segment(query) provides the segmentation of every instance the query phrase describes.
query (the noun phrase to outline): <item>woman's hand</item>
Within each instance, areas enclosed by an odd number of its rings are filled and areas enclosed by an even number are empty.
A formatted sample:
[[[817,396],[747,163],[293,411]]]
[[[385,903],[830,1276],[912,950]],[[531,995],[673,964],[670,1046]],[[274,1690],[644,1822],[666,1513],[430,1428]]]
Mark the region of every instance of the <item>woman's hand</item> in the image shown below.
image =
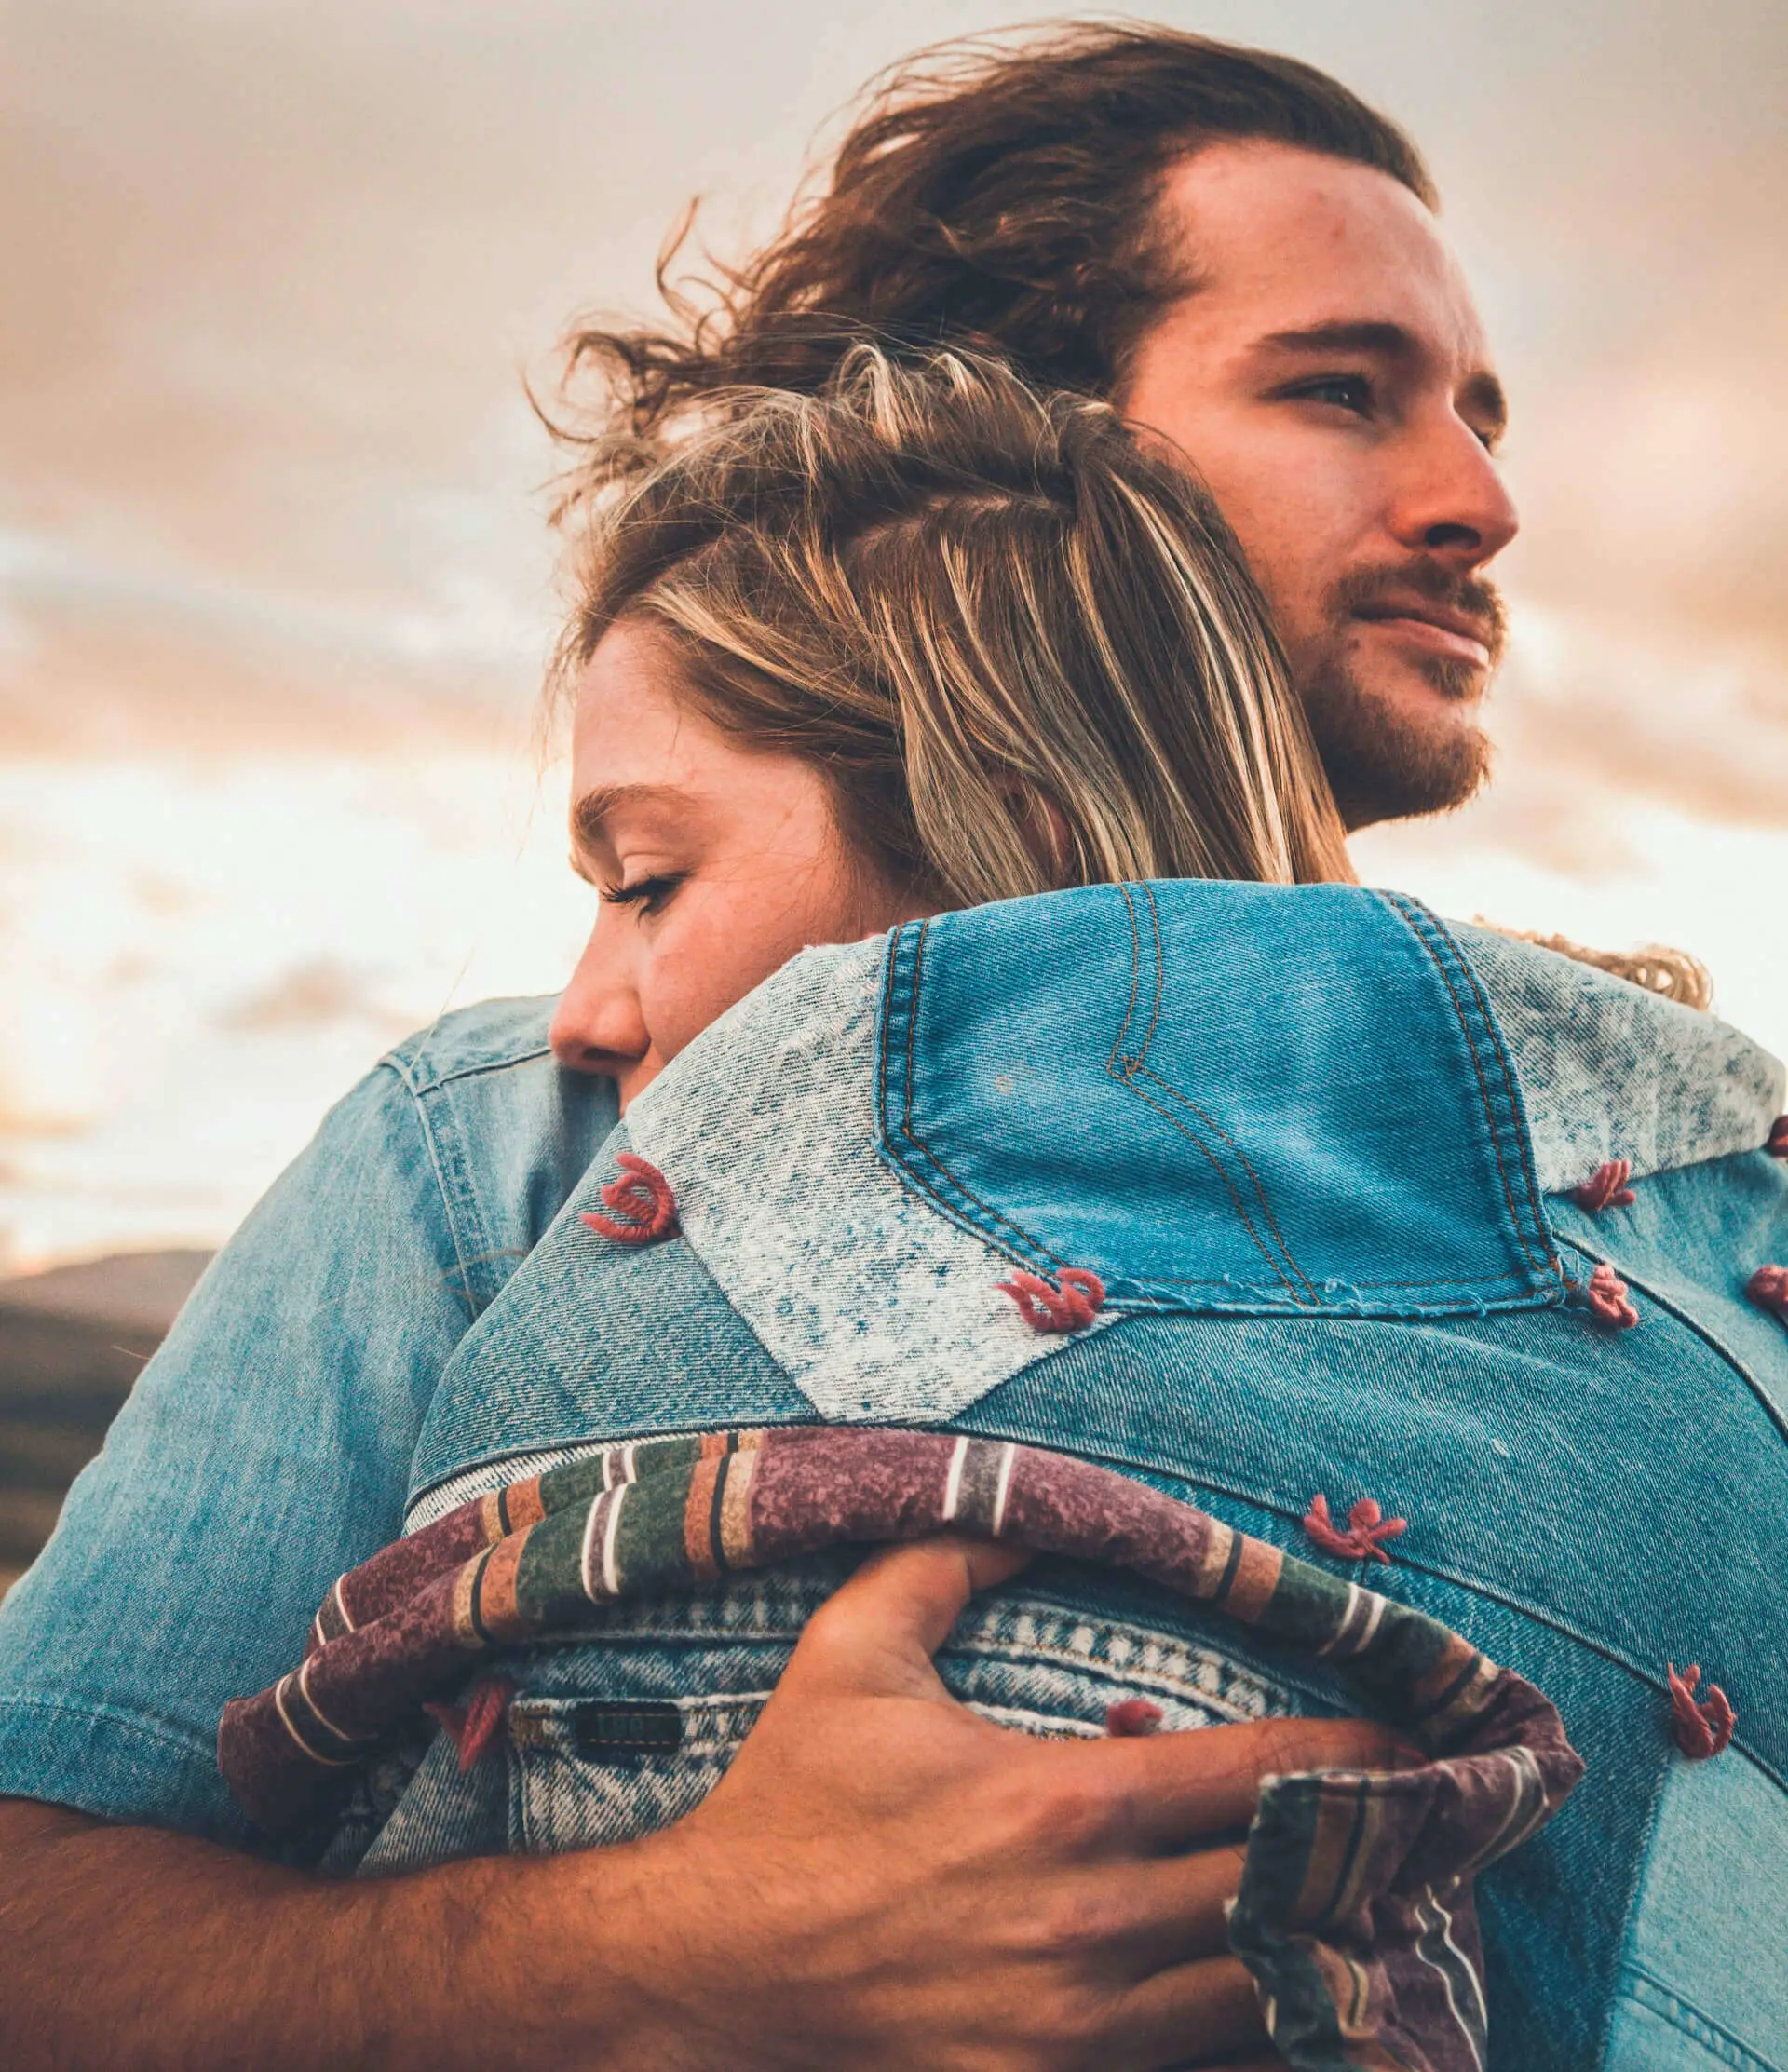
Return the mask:
[[[1141,1739],[1050,1742],[988,1725],[950,1697],[930,1660],[973,1591],[1007,1579],[1025,1557],[985,1543],[946,1537],[874,1556],[812,1619],[779,1687],[726,1776],[696,1813],[628,1852],[625,1877],[605,1897],[626,1907],[638,2049],[615,2061],[690,2071],[856,2072],[1159,2072],[1183,2065],[1273,2065],[1251,1980],[1227,1949],[1224,1908],[1238,1888],[1244,1830],[1265,1775],[1322,1767],[1394,1767],[1401,1756],[1389,1733],[1364,1722],[1286,1720]]]

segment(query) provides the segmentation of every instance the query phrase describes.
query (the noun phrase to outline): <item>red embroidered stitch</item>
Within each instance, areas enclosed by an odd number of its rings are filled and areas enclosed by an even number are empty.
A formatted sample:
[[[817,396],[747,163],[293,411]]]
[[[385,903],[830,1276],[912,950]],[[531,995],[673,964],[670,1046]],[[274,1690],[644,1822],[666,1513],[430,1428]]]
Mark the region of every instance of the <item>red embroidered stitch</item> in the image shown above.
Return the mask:
[[[1754,1304],[1788,1320],[1788,1268],[1779,1265],[1767,1265],[1757,1269],[1747,1284],[1747,1295]]]
[[[1723,1689],[1710,1683],[1705,1699],[1698,1701],[1694,1694],[1700,1676],[1700,1665],[1692,1664],[1680,1675],[1672,1665],[1667,1665],[1673,1716],[1673,1736],[1680,1750],[1692,1760],[1701,1760],[1721,1754],[1730,1743],[1737,1717]]]
[[[496,1746],[502,1735],[508,1704],[515,1694],[515,1686],[506,1679],[494,1678],[480,1682],[472,1690],[464,1708],[433,1702],[423,1707],[454,1743],[458,1753],[458,1768],[463,1773],[470,1769]]]
[[[1307,1535],[1324,1551],[1339,1558],[1356,1561],[1374,1559],[1389,1565],[1390,1559],[1379,1542],[1399,1536],[1407,1529],[1407,1521],[1401,1517],[1386,1519],[1375,1500],[1362,1496],[1350,1508],[1348,1532],[1341,1533],[1333,1523],[1325,1494],[1315,1495],[1302,1523]]]
[[[676,1208],[672,1192],[663,1174],[651,1163],[632,1153],[624,1151],[616,1158],[624,1176],[603,1186],[601,1196],[607,1207],[633,1220],[623,1222],[597,1212],[583,1213],[579,1220],[614,1242],[642,1244],[677,1232]]]
[[[995,1285],[1012,1297],[1025,1321],[1041,1333],[1068,1333],[1087,1327],[1104,1304],[1106,1291],[1099,1276],[1088,1270],[1069,1267],[1061,1269],[1057,1277],[1059,1287],[1029,1272],[1016,1271],[1011,1280]]]
[[[1764,1148],[1770,1156],[1788,1159],[1788,1113],[1777,1117],[1771,1126],[1770,1132]]]
[[[1583,1291],[1589,1306],[1599,1320],[1615,1329],[1629,1329],[1640,1323],[1639,1312],[1630,1299],[1627,1287],[1608,1263],[1605,1262],[1596,1266]]]
[[[1155,1733],[1163,1716],[1162,1707],[1144,1698],[1131,1698],[1115,1702],[1108,1707],[1105,1717],[1105,1733],[1115,1738],[1137,1738]]]
[[[1637,1199],[1628,1184],[1631,1177],[1631,1163],[1626,1158],[1615,1158],[1602,1164],[1589,1181],[1573,1190],[1573,1199],[1589,1213],[1597,1213],[1607,1208],[1629,1206]]]

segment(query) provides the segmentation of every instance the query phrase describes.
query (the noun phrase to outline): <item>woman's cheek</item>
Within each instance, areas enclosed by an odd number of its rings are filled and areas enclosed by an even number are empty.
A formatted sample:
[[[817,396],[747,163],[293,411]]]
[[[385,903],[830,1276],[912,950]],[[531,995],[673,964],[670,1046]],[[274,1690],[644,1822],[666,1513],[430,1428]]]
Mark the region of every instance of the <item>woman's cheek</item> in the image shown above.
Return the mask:
[[[642,975],[643,1006],[653,1050],[662,1062],[669,1062],[755,985],[774,967],[752,968],[757,947],[742,916],[735,927],[705,902],[676,917],[681,926],[664,926],[652,946],[647,970]]]
[[[849,940],[843,891],[833,891],[805,856],[800,866],[752,877],[729,874],[719,883],[691,882],[678,893],[652,930],[640,988],[653,1050],[665,1063],[809,942]],[[801,887],[805,871],[806,897],[791,897],[791,885]]]

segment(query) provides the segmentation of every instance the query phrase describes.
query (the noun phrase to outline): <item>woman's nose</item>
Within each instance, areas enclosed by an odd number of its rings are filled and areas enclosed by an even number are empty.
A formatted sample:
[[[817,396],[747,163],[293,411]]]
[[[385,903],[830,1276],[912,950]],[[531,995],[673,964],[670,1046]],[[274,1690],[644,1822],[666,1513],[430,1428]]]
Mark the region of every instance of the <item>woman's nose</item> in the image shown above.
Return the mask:
[[[624,958],[613,955],[602,940],[604,933],[600,922],[589,938],[554,1013],[548,1040],[560,1064],[587,1073],[616,1075],[637,1063],[650,1047],[637,990]]]

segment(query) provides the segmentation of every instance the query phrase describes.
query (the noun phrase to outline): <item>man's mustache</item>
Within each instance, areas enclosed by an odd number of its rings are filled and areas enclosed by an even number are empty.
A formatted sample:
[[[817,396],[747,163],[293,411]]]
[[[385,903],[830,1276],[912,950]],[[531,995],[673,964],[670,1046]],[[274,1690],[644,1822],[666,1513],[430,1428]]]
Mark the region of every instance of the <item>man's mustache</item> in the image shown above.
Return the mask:
[[[1339,580],[1329,597],[1333,614],[1337,619],[1388,603],[1416,599],[1465,615],[1474,622],[1474,630],[1489,652],[1493,666],[1500,661],[1507,642],[1508,621],[1504,602],[1493,583],[1483,577],[1454,572],[1430,559],[1417,558],[1400,564],[1351,572]]]

